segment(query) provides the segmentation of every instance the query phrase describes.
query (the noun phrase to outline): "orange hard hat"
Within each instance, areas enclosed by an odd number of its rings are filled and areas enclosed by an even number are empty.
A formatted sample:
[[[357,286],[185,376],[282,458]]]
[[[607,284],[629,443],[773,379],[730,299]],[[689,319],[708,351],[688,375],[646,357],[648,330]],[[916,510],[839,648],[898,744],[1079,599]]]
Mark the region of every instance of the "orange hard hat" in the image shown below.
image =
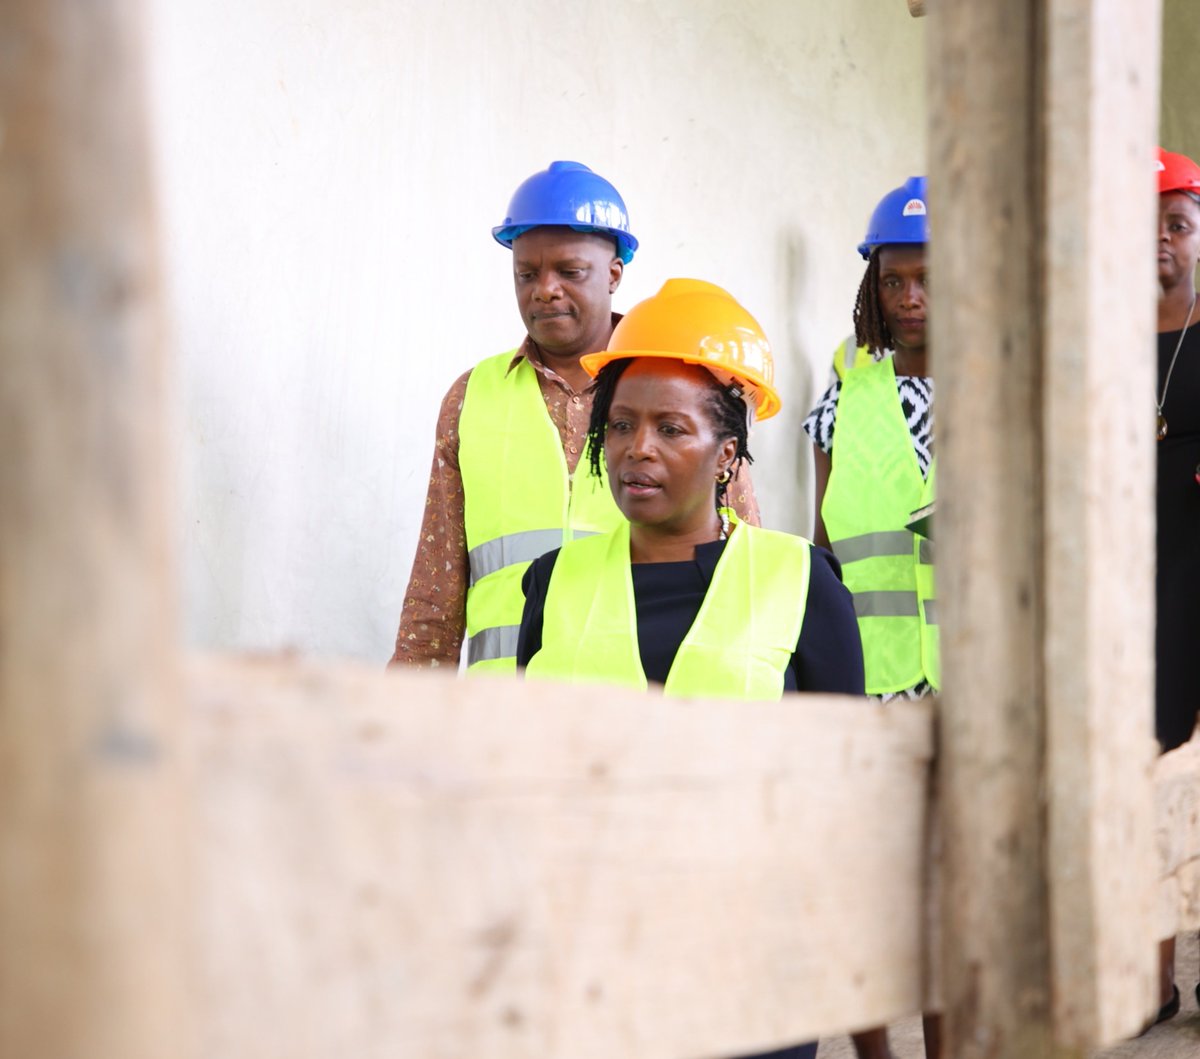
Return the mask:
[[[1172,191],[1191,191],[1200,193],[1200,166],[1186,155],[1165,151],[1160,146],[1157,150],[1156,168],[1158,176],[1158,190],[1160,194]]]
[[[780,398],[773,386],[773,360],[769,343],[759,324],[724,288],[696,279],[668,279],[657,294],[635,305],[618,323],[605,350],[586,354],[580,360],[581,366],[593,377],[610,361],[643,357],[673,359],[706,367],[723,385],[737,384],[743,391],[749,407],[755,410],[758,419],[766,419],[780,410]]]

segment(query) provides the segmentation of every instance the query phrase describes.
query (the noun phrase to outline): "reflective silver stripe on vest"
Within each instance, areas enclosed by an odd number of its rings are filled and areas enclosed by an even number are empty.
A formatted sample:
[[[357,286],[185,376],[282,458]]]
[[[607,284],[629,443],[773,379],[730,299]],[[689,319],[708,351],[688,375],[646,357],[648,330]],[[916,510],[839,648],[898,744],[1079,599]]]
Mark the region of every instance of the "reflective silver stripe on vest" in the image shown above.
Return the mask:
[[[519,625],[486,628],[470,638],[468,645],[468,665],[500,658],[515,657],[517,648]]]
[[[469,553],[470,581],[472,585],[488,575],[515,563],[530,562],[545,553],[561,546],[563,542],[562,529],[544,529],[520,532],[495,538],[472,549]]]
[[[934,550],[933,541],[923,537],[920,542],[918,557],[919,563],[930,565],[934,563]]]
[[[924,609],[926,625],[938,625],[936,599],[929,599],[925,601]]]
[[[853,595],[856,617],[915,617],[920,614],[916,592],[897,590],[880,590],[874,591],[857,592]]]
[[[474,584],[483,578],[509,565],[530,562],[542,555],[562,546],[564,533],[558,529],[524,531],[499,537],[478,546],[469,552],[470,584]],[[572,534],[575,539],[594,535],[594,531],[576,531]]]
[[[912,556],[914,534],[907,530],[868,533],[842,539],[832,543],[832,550],[839,561],[843,564],[881,556]]]
[[[846,351],[843,358],[844,367],[848,371],[853,368],[857,355],[858,349],[856,339],[856,335],[851,335],[844,340],[844,347]]]

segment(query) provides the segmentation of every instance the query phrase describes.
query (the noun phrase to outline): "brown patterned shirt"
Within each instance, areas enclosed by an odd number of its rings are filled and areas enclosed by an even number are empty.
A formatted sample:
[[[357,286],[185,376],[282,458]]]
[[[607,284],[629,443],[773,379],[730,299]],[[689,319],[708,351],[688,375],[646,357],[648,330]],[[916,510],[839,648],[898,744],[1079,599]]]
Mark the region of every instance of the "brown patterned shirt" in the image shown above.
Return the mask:
[[[394,653],[390,663],[423,667],[457,667],[466,624],[466,596],[469,574],[464,508],[464,491],[459,462],[459,422],[470,370],[456,380],[442,401],[436,429],[436,442],[419,539],[401,615]],[[558,430],[569,472],[574,472],[584,448],[593,399],[591,392],[576,392],[562,377],[542,363],[532,340],[527,337],[513,356],[513,367],[524,357],[534,367],[550,418]],[[759,526],[759,512],[749,473],[743,468],[730,484],[729,502],[742,520]]]

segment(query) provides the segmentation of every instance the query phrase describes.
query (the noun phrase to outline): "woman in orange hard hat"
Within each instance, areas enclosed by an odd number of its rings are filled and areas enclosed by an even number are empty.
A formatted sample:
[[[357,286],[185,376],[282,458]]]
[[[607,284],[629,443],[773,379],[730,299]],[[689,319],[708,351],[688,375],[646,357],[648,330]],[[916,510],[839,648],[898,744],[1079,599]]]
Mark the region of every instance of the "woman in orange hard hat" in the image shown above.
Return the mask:
[[[852,604],[832,556],[802,538],[741,524],[724,501],[725,487],[742,461],[749,461],[748,430],[752,421],[772,416],[779,408],[769,346],[757,322],[723,289],[697,280],[671,280],[653,297],[639,304],[617,325],[607,349],[581,358],[584,368],[596,378],[588,453],[592,474],[606,478],[625,521],[614,532],[578,539],[536,560],[525,578],[526,605],[518,642],[518,662],[530,677],[626,684],[643,688],[650,682],[663,684],[667,692],[745,699],[777,699],[785,690],[863,692],[861,653]],[[764,568],[776,572],[768,579],[754,573]]]
[[[852,602],[833,555],[802,538],[741,523],[725,503],[725,487],[742,461],[749,461],[748,432],[753,421],[774,415],[780,408],[769,345],[757,321],[723,289],[697,280],[671,280],[653,297],[635,306],[616,327],[606,350],[582,357],[583,367],[597,379],[588,441],[591,473],[606,478],[626,523],[605,534],[579,539],[534,561],[524,578],[526,601],[516,656],[528,678],[615,684],[641,688],[658,683],[668,695],[770,701],[792,690],[863,694],[862,652]],[[816,1042],[770,1052],[771,1059],[813,1059]]]
[[[1158,297],[1158,378],[1155,396],[1157,418],[1156,735],[1164,752],[1178,747],[1193,737],[1200,700],[1194,668],[1196,631],[1200,626],[1200,332],[1195,275],[1200,256],[1200,167],[1191,157],[1158,149],[1159,222],[1157,252]],[[1180,1009],[1180,995],[1174,981],[1175,937],[1161,943],[1161,1005],[1157,1022],[1174,1016]]]

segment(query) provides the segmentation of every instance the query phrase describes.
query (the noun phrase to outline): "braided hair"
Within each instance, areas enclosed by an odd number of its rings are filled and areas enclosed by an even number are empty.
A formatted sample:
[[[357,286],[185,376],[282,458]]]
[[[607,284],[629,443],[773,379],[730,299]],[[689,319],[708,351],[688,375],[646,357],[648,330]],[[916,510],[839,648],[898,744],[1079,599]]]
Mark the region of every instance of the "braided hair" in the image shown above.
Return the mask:
[[[737,447],[729,478],[724,482],[717,482],[716,509],[728,506],[726,497],[729,480],[737,474],[743,461],[748,464],[754,462],[748,448],[749,419],[745,401],[732,386],[724,386],[713,376],[709,375],[711,386],[707,387],[705,405],[714,431],[721,441],[731,437],[737,441]],[[594,397],[585,443],[585,449],[591,474],[599,479],[601,472],[604,442],[612,402],[618,381],[634,358],[623,358],[610,361],[599,371],[591,387]]]
[[[880,268],[879,259],[879,247],[874,247],[872,251],[858,291],[853,313],[856,346],[867,346],[872,355],[877,356],[892,346],[892,337],[884,316],[879,295]]]

